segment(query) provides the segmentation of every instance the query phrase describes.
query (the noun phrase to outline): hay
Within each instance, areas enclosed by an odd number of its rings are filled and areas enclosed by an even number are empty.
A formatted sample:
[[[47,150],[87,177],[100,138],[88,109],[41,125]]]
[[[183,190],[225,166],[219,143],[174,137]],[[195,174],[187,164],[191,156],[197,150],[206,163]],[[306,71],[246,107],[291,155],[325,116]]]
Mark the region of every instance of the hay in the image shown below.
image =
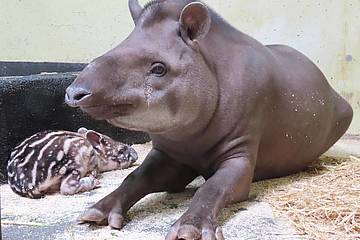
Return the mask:
[[[254,184],[253,194],[256,194],[258,200],[267,202],[273,206],[276,215],[288,218],[297,229],[299,233],[308,239],[360,239],[360,159],[356,157],[352,157],[349,159],[336,159],[323,157],[315,163],[305,172],[286,178],[265,181]]]

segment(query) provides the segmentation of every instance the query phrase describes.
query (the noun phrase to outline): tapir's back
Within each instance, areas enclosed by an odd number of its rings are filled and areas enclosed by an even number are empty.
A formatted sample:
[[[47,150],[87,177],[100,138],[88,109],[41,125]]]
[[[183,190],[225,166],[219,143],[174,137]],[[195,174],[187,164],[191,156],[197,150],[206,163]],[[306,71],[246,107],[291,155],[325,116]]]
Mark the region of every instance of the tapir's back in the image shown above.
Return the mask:
[[[280,45],[272,45],[267,47],[273,57],[274,79],[275,88],[277,92],[273,105],[269,112],[271,116],[267,121],[267,129],[260,145],[257,172],[258,178],[265,178],[269,177],[280,176],[285,172],[295,172],[306,166],[317,157],[323,153],[337,141],[347,130],[351,122],[353,113],[350,105],[337,93],[332,88],[318,67],[314,64],[305,56],[299,52],[289,47]],[[267,166],[268,158],[275,159],[270,161],[279,165],[277,166]],[[293,162],[298,164],[289,164],[289,161]]]

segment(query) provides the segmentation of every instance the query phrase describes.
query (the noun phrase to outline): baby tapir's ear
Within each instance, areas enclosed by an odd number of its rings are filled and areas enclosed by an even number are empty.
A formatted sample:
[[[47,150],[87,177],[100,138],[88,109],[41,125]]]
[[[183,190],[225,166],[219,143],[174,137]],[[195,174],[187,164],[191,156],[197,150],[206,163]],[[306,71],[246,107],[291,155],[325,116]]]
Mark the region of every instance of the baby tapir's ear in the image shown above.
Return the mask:
[[[201,39],[206,36],[210,29],[211,23],[211,19],[209,11],[207,7],[203,3],[197,2],[192,2],[184,7],[181,13],[179,23],[180,21],[181,35],[185,41],[190,40],[192,41]]]
[[[86,138],[90,143],[93,147],[95,149],[100,151],[101,149],[101,142],[102,138],[100,134],[94,131],[90,130],[86,132],[85,136]]]

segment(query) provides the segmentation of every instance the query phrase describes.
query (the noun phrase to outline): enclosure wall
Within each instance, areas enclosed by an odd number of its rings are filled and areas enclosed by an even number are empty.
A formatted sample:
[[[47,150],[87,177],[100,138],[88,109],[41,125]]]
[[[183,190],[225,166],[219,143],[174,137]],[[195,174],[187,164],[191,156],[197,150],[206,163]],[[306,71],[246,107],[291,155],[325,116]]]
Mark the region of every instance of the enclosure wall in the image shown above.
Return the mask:
[[[278,43],[287,44],[301,51],[311,58],[323,71],[335,89],[341,93],[352,105],[355,111],[355,118],[350,130],[351,133],[360,133],[360,0],[303,0],[299,1],[279,0],[207,0],[206,2],[227,20],[239,29],[258,39],[265,44]],[[125,0],[66,0],[58,1],[40,0],[16,1],[0,0],[0,61],[36,61],[69,62],[87,62],[115,46],[129,34],[133,25]]]

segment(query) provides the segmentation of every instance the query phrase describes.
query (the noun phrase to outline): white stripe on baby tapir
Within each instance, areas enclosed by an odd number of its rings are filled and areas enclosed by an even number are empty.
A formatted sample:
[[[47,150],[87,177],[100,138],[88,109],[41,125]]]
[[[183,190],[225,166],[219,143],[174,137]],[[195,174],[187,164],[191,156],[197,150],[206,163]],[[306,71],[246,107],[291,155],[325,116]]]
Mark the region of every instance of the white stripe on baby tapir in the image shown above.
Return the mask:
[[[47,177],[45,181],[45,182],[50,181],[50,180],[53,176],[51,172],[53,167],[56,165],[56,161],[52,161],[49,166],[48,169],[47,173]]]
[[[32,170],[32,185],[35,185],[36,181],[37,171],[38,161],[35,161],[34,166]]]
[[[10,158],[14,158],[12,157],[18,152],[18,148],[17,150],[12,151],[10,157]]]
[[[27,138],[22,142],[21,143],[21,144],[16,147],[18,151],[21,147],[24,147],[22,146],[29,143],[26,142],[35,136],[31,136]]]
[[[68,152],[72,142],[77,141],[81,139],[80,137],[76,137],[74,138],[70,138],[65,140],[63,146],[63,150],[65,154],[68,154]]]
[[[21,192],[21,188],[20,190],[16,185],[10,185],[15,189],[17,190],[15,191]]]
[[[30,160],[32,156],[35,152],[35,150],[33,150],[25,157],[24,161],[17,166],[18,168],[21,167],[22,167],[27,164]]]
[[[11,160],[12,161],[9,161],[8,165],[12,164],[17,158],[19,156],[23,153],[24,153],[25,149],[26,149],[28,144],[24,145],[22,149],[20,149],[22,150],[18,152]]]
[[[39,140],[34,142],[28,146],[33,147],[34,147],[39,144],[46,141],[53,136],[61,135],[65,133],[63,132],[53,132],[49,133]]]
[[[46,150],[46,149],[50,147],[54,141],[58,139],[56,136],[55,138],[54,138],[48,142],[45,146],[42,147],[40,151],[37,159],[40,160],[42,158],[43,154]]]
[[[56,161],[61,161],[62,160],[64,156],[64,152],[61,150],[60,150],[57,155],[56,159],[58,160]]]
[[[15,173],[15,171],[13,172],[8,172],[8,176],[11,178],[14,177]]]

